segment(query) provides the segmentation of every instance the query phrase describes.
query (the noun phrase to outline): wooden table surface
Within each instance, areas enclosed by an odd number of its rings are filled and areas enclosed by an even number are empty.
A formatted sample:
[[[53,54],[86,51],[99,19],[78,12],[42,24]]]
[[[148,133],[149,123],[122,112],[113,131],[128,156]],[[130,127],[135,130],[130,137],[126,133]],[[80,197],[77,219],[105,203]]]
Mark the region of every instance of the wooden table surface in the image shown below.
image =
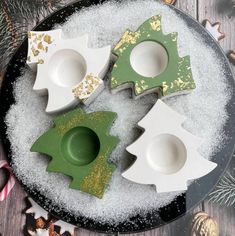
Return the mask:
[[[227,7],[230,0],[177,0],[176,6],[181,9],[190,14],[200,22],[201,22],[205,19],[210,19],[212,23],[219,20],[222,24],[222,31],[226,33],[226,38],[220,42],[221,45],[227,54],[228,50],[235,49],[235,13],[231,14],[231,7]],[[209,203],[206,200],[198,206],[194,211],[187,215],[172,223],[160,228],[142,233],[131,235],[138,235],[153,236],[157,235],[162,236],[185,236],[189,235],[191,218],[193,213],[201,210],[205,211],[215,218],[219,224],[220,228],[220,236],[235,236],[235,206],[228,208]],[[0,236],[19,236],[23,235],[22,230],[25,220],[24,216],[22,213],[25,207],[25,203],[24,199],[26,195],[18,183],[17,183],[10,195],[8,199],[3,202],[0,202]],[[76,235],[89,236],[97,236],[103,234],[94,233],[83,229],[79,229]],[[4,154],[2,149],[0,146],[0,159],[4,159]],[[235,160],[234,157],[229,168],[235,168]],[[4,179],[3,172],[0,175],[0,180]]]

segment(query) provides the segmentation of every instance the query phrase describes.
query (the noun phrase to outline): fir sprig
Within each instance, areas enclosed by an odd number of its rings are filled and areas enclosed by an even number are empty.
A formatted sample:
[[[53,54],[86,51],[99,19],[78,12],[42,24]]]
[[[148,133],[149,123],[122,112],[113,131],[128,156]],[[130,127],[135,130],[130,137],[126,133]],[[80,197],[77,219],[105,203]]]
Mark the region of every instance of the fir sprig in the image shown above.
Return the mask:
[[[224,205],[229,207],[233,205],[235,205],[235,168],[231,173],[229,172],[226,173],[219,182],[215,189],[209,196],[209,200],[215,203],[220,203],[218,204]]]
[[[27,31],[34,27],[38,22],[50,13],[62,7],[65,3],[71,0],[64,1],[64,0],[7,0],[1,0],[0,3],[0,53],[1,57],[0,64],[0,71],[4,70],[11,56],[15,50],[21,42]]]

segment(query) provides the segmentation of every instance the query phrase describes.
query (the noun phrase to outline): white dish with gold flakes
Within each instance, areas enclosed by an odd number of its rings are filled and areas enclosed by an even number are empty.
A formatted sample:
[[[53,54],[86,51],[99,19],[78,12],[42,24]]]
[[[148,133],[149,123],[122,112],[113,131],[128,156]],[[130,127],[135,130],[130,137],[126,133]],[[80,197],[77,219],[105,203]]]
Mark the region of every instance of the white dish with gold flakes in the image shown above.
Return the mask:
[[[104,77],[108,69],[111,55],[111,46],[96,49],[88,48],[88,35],[83,35],[83,36],[71,39],[63,39],[61,36],[63,31],[59,30],[41,32],[29,31],[28,46],[29,44],[27,63],[33,70],[37,72],[36,80],[33,89],[41,94],[48,93],[48,103],[46,108],[46,112],[51,113],[60,112],[68,109],[80,102],[82,102],[87,105],[104,89],[103,77]]]
[[[200,145],[202,140],[182,128],[182,124],[185,120],[185,118],[173,110],[159,99],[149,112],[138,124],[139,127],[144,128],[144,132],[141,137],[134,142],[134,143],[127,147],[127,151],[137,157],[135,163],[121,175],[134,182],[142,184],[152,184],[156,186],[157,192],[166,192],[186,190],[188,180],[196,179],[208,174],[217,166],[217,164],[207,160],[198,153],[197,149]]]

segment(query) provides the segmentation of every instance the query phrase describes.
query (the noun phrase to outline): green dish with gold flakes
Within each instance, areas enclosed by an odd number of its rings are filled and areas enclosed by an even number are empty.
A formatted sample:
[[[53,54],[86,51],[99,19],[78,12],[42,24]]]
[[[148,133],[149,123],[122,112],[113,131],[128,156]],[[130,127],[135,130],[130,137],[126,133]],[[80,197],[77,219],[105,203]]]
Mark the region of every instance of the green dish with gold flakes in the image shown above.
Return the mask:
[[[134,32],[127,30],[122,37],[113,50],[113,54],[117,56],[117,60],[112,69],[111,88],[113,92],[128,88],[132,88],[134,97],[139,97],[148,93],[157,92],[160,97],[172,96],[190,91],[196,87],[192,73],[189,56],[181,57],[179,56],[177,48],[177,31],[164,36],[162,31],[161,16],[157,15],[152,17],[146,21]]]
[[[119,138],[109,134],[109,130],[116,117],[116,113],[107,111],[95,112],[86,114],[82,109],[77,109],[57,117],[54,120],[54,127],[51,128],[40,137],[36,141],[31,148],[31,152],[38,152],[49,155],[53,159],[48,163],[47,171],[62,173],[73,178],[69,186],[69,187],[75,189],[88,193],[97,197],[102,198],[109,181],[116,167],[114,164],[108,162],[108,159],[112,151],[119,142]]]

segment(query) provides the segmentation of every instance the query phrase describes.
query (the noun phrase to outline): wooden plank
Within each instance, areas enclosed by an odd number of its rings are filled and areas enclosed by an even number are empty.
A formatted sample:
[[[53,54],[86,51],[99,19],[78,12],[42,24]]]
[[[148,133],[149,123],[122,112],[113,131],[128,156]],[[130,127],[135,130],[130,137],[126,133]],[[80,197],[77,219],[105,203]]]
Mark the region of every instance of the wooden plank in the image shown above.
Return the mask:
[[[0,202],[0,235],[4,236],[7,235],[11,236],[20,235],[18,236],[23,235],[22,231],[25,220],[24,216],[22,213],[23,209],[25,208],[25,204],[24,199],[26,195],[19,184],[17,182],[6,201]],[[4,157],[2,147],[0,144],[0,160],[4,159]],[[0,181],[4,179],[2,178],[1,177]]]
[[[218,21],[222,23],[221,29],[226,35],[225,39],[223,39],[220,43],[223,49],[227,52],[232,49],[235,49],[235,19],[234,17],[231,17],[231,8],[229,2],[231,2],[232,1],[224,0],[219,1],[211,0],[198,0],[199,17],[199,21],[201,22],[206,19],[208,19],[212,22],[216,22]]]
[[[229,1],[223,0],[219,1],[211,0],[199,0],[198,4],[199,14],[199,20],[201,23],[204,19],[208,19],[212,22],[220,21],[222,25],[221,29],[226,35],[225,39],[224,39],[219,43],[227,54],[231,49],[235,49],[235,33],[234,28],[235,22],[235,18],[231,16],[231,9]],[[208,203],[208,201],[205,201],[204,206],[204,210],[216,219],[220,227],[220,235],[227,236],[231,236],[235,235],[235,206],[228,208],[222,206],[218,206],[217,204]],[[234,157],[230,167],[230,169],[235,167],[235,160]],[[233,70],[235,67],[233,64]]]
[[[183,0],[178,0],[176,3],[176,7],[177,7],[185,12],[189,14],[196,19],[197,19],[198,13],[198,5],[197,0],[187,0],[181,1]]]
[[[235,234],[235,208],[233,207],[229,207],[220,206],[217,204],[210,203],[206,201],[205,202],[205,211],[208,213],[218,222],[220,230],[220,235],[225,236],[234,236]]]
[[[210,214],[210,215],[216,219],[220,227],[220,235],[230,236],[234,236],[235,234],[235,206],[230,207],[220,206],[217,204],[211,203],[207,201],[204,202],[204,210]],[[234,157],[231,162],[230,166],[229,166],[228,170],[233,170],[235,166],[235,157]]]

